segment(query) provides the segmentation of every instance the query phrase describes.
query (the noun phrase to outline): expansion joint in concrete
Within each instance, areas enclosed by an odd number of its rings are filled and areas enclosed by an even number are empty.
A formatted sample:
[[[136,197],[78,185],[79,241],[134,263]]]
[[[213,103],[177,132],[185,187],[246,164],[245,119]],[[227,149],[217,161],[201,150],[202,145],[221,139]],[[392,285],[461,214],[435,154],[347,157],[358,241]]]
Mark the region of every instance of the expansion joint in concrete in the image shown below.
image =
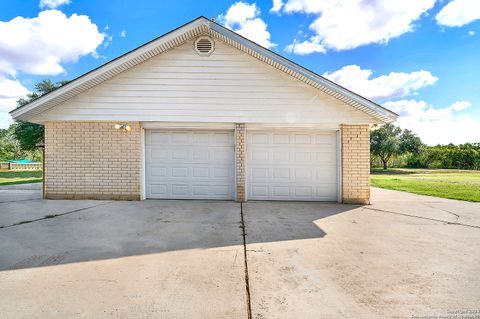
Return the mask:
[[[247,317],[248,319],[252,319],[251,303],[250,292],[249,278],[248,267],[247,253],[246,240],[246,231],[244,215],[243,208],[243,203],[240,203],[241,226],[242,231],[243,243],[244,264],[245,280],[246,295],[247,311]]]

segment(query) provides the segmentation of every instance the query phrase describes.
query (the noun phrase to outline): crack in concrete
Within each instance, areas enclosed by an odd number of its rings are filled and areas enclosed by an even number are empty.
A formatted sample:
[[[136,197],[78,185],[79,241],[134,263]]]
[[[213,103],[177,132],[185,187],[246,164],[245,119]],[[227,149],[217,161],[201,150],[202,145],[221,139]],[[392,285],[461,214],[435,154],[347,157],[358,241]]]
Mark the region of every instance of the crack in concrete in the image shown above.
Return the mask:
[[[247,317],[248,319],[252,319],[251,303],[250,294],[249,276],[248,269],[247,253],[246,240],[246,228],[244,219],[243,204],[244,203],[240,203],[241,227],[240,225],[240,227],[242,230],[243,244],[244,264],[245,278],[247,306]]]
[[[362,210],[369,210],[386,213],[398,215],[415,218],[427,220],[431,221],[440,222],[447,225],[455,225],[474,228],[480,229],[480,226],[461,223],[460,224],[457,219],[461,217],[459,215],[455,222],[452,222],[444,220],[426,217],[418,216],[413,215],[404,213],[394,212],[381,209],[366,207],[362,207]],[[451,213],[455,215],[457,214]]]
[[[41,201],[43,199],[39,198],[32,198],[30,199],[15,200],[7,201],[0,201],[0,205],[2,203],[12,203],[16,202],[31,201],[37,200]]]
[[[105,205],[112,203],[113,202],[105,202],[103,203],[102,203],[74,210],[62,213],[56,214],[50,214],[43,217],[31,220],[23,221],[9,225],[4,226],[0,226],[0,229],[4,229],[16,226],[18,226],[44,220],[58,217],[78,212],[97,207]]]
[[[427,205],[424,205],[430,208],[437,209],[452,215],[455,216],[456,219],[455,222],[458,222],[459,218],[460,220],[460,215],[457,214],[453,212],[440,208],[438,208],[433,206]]]

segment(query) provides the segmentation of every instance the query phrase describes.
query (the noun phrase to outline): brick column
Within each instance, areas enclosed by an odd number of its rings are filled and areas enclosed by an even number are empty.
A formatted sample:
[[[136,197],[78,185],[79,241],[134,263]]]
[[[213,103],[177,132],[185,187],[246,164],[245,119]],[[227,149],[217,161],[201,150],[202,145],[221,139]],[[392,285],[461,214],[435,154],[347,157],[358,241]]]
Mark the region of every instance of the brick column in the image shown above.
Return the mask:
[[[342,185],[343,203],[358,204],[370,204],[370,125],[341,125],[342,145]]]
[[[245,167],[246,145],[245,141],[246,137],[246,131],[244,123],[235,123],[235,143],[236,179],[236,202],[246,202],[246,190]]]

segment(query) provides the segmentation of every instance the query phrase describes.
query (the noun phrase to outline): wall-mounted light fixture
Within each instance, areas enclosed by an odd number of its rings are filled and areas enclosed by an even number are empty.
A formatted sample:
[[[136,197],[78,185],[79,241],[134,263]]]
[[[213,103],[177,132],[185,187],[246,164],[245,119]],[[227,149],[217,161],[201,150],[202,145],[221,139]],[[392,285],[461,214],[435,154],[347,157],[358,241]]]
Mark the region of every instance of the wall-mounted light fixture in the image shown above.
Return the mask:
[[[126,123],[122,123],[120,124],[115,124],[115,129],[120,130],[123,132],[130,132],[131,130],[131,126]]]

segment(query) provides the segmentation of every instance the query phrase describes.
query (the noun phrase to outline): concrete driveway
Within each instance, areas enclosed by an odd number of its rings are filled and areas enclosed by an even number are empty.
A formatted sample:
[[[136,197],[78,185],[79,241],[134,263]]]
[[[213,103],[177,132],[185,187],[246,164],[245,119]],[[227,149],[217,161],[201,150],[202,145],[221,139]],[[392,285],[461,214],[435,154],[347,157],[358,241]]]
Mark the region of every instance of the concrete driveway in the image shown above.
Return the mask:
[[[373,205],[359,206],[321,203],[251,202],[242,205],[232,202],[208,201],[158,201],[126,202],[92,201],[41,201],[39,189],[0,189],[0,312],[2,318],[247,318],[320,318],[408,318],[479,310],[480,287],[480,204],[427,197],[392,191],[373,189]]]

